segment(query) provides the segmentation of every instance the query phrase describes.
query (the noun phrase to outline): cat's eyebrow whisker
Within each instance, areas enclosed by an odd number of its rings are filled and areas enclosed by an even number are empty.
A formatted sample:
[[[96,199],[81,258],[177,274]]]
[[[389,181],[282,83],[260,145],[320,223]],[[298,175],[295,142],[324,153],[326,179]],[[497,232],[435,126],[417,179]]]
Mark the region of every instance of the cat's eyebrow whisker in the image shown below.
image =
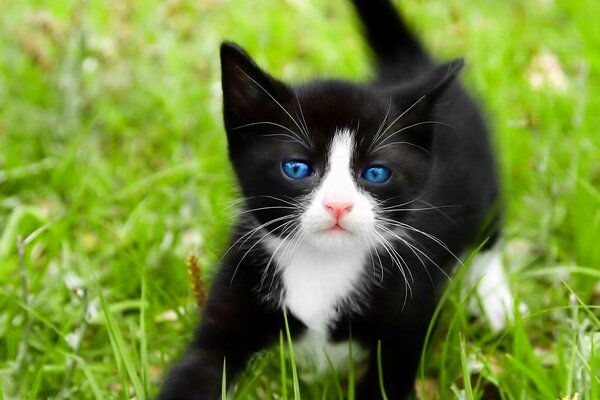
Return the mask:
[[[380,150],[382,145],[386,143],[386,141],[394,135],[402,132],[411,128],[412,128],[423,125],[431,124],[435,124],[447,126],[452,128],[456,127],[452,125],[441,121],[422,121],[402,128],[389,134],[388,134],[386,138],[380,141],[380,142],[375,149],[374,152]]]
[[[396,141],[398,142],[394,142],[383,144],[379,146],[378,146],[376,150],[381,150],[387,147],[394,145],[406,145],[414,147],[419,149],[428,154],[431,154],[431,152],[421,146],[418,145],[410,142],[404,141]]]
[[[302,119],[304,130],[304,132],[305,136],[309,143],[311,143],[309,131],[308,126],[306,122],[301,103],[300,102],[296,91],[294,89],[294,93],[296,101],[299,107],[300,112]]]
[[[301,132],[303,130],[302,129],[298,123],[288,111],[276,100],[274,96],[273,96],[261,85],[254,79],[247,74],[241,68],[237,67],[245,76],[253,82],[271,98],[285,113],[292,121]]]
[[[272,137],[276,137],[281,136],[289,138],[290,140],[277,139],[273,139],[273,140],[278,141],[285,143],[298,143],[302,145],[302,146],[306,148],[303,143],[300,142],[296,139],[286,134],[270,134],[266,135],[262,135],[259,137],[263,138]]]
[[[380,125],[370,146],[369,147],[369,151],[374,142],[375,143],[376,143],[382,130],[384,126],[387,121],[388,116],[391,109],[392,100],[392,96],[390,94],[389,100],[388,107],[384,118]]]
[[[373,140],[372,145],[377,145],[380,138],[401,118],[419,103],[427,96],[423,95],[410,106],[388,125],[384,131],[376,138]]]
[[[253,126],[262,125],[269,125],[278,127],[285,130],[293,136],[286,136],[289,137],[309,150],[310,150],[310,147],[298,133],[283,125],[270,121],[257,121],[232,128],[229,130],[237,130]],[[262,137],[266,137],[271,135],[261,135]],[[278,134],[281,135],[286,135],[284,134]]]

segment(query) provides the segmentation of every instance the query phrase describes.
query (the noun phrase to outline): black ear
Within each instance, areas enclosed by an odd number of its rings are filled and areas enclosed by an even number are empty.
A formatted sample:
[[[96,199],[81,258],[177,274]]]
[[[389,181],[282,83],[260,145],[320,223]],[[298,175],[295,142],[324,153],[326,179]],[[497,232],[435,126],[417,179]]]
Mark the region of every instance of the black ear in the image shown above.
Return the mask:
[[[437,116],[435,122],[431,121],[434,108],[442,94],[450,87],[464,66],[464,59],[460,58],[438,66],[423,73],[420,77],[409,84],[398,87],[395,94],[397,103],[402,109],[406,110],[399,122],[406,128],[402,130],[404,139],[413,143],[425,150],[429,150],[433,139],[433,124],[444,124],[443,118]]]
[[[437,98],[455,79],[464,67],[464,58],[459,58],[436,67],[433,70],[426,79],[429,81],[429,88],[426,88],[424,94],[431,98]]]
[[[454,81],[464,66],[464,59],[460,58],[435,67],[428,71],[423,72],[419,77],[408,84],[403,84],[394,89],[396,102],[402,107],[407,108],[407,118],[413,117],[418,118],[423,117],[430,113],[434,105],[439,98]]]
[[[261,70],[246,52],[236,44],[229,42],[224,42],[221,46],[220,54],[221,58],[224,119],[226,128],[229,130],[259,119],[265,113],[270,112],[287,99],[291,92],[285,85]]]

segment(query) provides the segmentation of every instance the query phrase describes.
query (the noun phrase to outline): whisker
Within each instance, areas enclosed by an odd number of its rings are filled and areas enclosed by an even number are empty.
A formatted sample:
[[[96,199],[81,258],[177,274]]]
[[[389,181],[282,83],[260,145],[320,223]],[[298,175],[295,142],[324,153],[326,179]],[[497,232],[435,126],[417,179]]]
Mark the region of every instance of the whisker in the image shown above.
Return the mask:
[[[280,225],[269,231],[265,234],[259,239],[247,250],[239,261],[234,270],[234,272],[230,281],[230,290],[234,279],[241,264],[249,253],[266,237],[273,232],[278,229],[286,226],[295,222],[295,220],[293,220],[284,223]],[[243,246],[245,242],[241,244]]]
[[[243,211],[236,214],[235,216],[238,216],[257,211],[259,211],[271,209],[289,209],[296,210],[297,208],[298,207],[286,206],[265,206],[267,207],[262,207],[250,209],[247,209]]]
[[[380,150],[385,142],[390,138],[396,134],[403,132],[408,129],[423,125],[431,125],[429,124],[438,125],[442,125],[454,128],[454,126],[441,121],[421,121],[397,130],[391,133],[384,139],[380,141],[374,151]],[[415,145],[428,153],[430,152],[419,146]]]
[[[242,247],[246,241],[262,228],[285,219],[294,217],[294,215],[289,215],[287,216],[283,216],[267,222],[256,227],[245,233],[232,244],[228,247],[224,253],[220,258],[218,262],[219,263],[222,261],[232,248],[233,248],[240,242],[243,240],[245,241],[239,246]]]
[[[426,95],[423,95],[411,105],[408,109],[403,112],[387,126],[385,130],[381,133],[380,137],[383,137],[384,134],[401,118],[426,97]],[[373,140],[372,145],[377,145],[379,141],[374,141]]]
[[[450,249],[442,240],[431,234],[418,229],[412,226],[405,223],[385,218],[380,217],[379,219],[393,226],[404,228],[420,234],[426,237],[435,242],[443,248],[454,258],[458,261],[462,267],[463,263],[458,256],[455,255]]]
[[[261,279],[261,283],[259,289],[262,289],[263,284],[268,272],[270,266],[277,252],[282,245],[285,244],[290,235],[294,234],[298,229],[299,225],[294,226],[290,225],[293,227],[290,233],[286,235],[284,239],[281,239],[281,238],[285,232],[289,227],[285,227],[287,228],[277,237],[281,240],[281,242],[273,252],[267,263],[267,264],[264,269],[263,272]]]
[[[383,229],[395,238],[399,240],[408,247],[419,260],[425,269],[435,290],[435,285],[431,276],[424,262],[416,252],[420,253],[423,256],[428,260],[452,283],[452,279],[432,258],[423,251],[413,244],[412,244],[407,240],[383,225],[378,226]]]
[[[413,208],[394,208],[396,207],[381,208],[381,211],[390,212],[412,211],[419,211],[434,210],[438,211],[441,208],[459,207],[457,206],[453,206],[450,205],[446,206],[441,206],[437,207],[433,206],[429,207]]]
[[[451,208],[462,207],[459,205],[454,205],[436,206],[424,200],[418,200],[425,204],[436,209],[436,210],[452,223],[457,224],[456,220],[448,215],[448,214],[441,210],[441,208]]]
[[[373,271],[375,267],[375,262],[372,255],[372,249],[375,250],[375,254],[377,257],[379,261],[379,266],[381,271],[381,275],[379,283],[379,285],[382,285],[384,277],[384,271],[383,264],[380,257],[378,252],[376,250],[376,246],[371,237],[367,233],[362,236],[366,237],[369,241],[372,247],[368,247],[369,253],[373,266]]]
[[[253,82],[269,96],[285,113],[292,121],[301,132],[302,130],[298,123],[293,117],[276,99],[261,85],[255,80],[247,74],[242,69],[238,67],[239,70],[249,79]]]
[[[420,146],[416,144],[409,142],[403,141],[399,141],[397,142],[393,142],[385,144],[378,146],[376,150],[381,150],[387,147],[394,145],[406,145],[418,148],[419,149],[428,154],[431,154],[431,152]]]
[[[232,128],[230,130],[236,130],[241,129],[252,126],[261,125],[269,125],[278,127],[287,131],[294,136],[288,136],[293,139],[298,143],[302,145],[309,150],[309,146],[306,143],[298,133],[294,131],[283,125],[274,122],[268,121],[259,121],[255,122],[246,124]],[[263,137],[269,135],[262,135]]]
[[[286,252],[288,249],[291,244],[292,246],[292,252],[295,251],[295,250],[302,240],[304,235],[304,232],[300,229],[296,229],[294,235],[283,250],[282,257],[284,257]],[[275,274],[272,274],[271,282],[270,282],[268,291],[271,292],[275,277]],[[262,288],[262,284],[261,282],[261,286]],[[289,234],[288,237],[290,236]]]
[[[303,123],[305,136],[309,143],[312,143],[310,139],[310,136],[308,126],[306,122],[301,103],[300,102],[296,91],[294,89],[294,93],[297,104],[298,104],[302,120],[301,122]]]
[[[376,143],[383,128],[383,127],[387,121],[388,116],[391,109],[392,100],[392,96],[390,95],[389,99],[388,106],[385,116],[379,127],[371,144]]]
[[[381,141],[375,149],[374,151],[380,150],[382,145],[390,138],[394,135],[402,132],[411,128],[423,125],[430,124],[437,124],[447,126],[452,128],[456,128],[452,125],[444,122],[438,121],[424,121],[416,123],[415,123],[408,126],[402,128],[389,134],[385,139]]]
[[[405,281],[405,285],[410,293],[411,298],[412,296],[412,289],[409,282],[406,272],[410,273],[411,281],[415,282],[413,278],[408,266],[402,257],[398,255],[398,254],[384,237],[380,233],[373,229],[371,231],[380,239],[379,242],[383,247],[390,257],[393,264],[396,264],[403,277]],[[403,270],[406,266],[407,271]]]

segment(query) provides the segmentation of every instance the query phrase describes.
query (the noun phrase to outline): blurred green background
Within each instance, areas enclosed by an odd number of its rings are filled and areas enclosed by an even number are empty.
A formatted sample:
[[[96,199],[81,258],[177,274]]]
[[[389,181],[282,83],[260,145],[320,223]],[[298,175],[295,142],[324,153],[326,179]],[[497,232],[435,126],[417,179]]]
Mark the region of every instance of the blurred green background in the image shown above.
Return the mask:
[[[369,59],[348,0],[314,0],[26,1],[0,0],[0,398],[145,398],[155,394],[166,368],[181,354],[198,318],[184,260],[190,252],[199,254],[208,286],[212,269],[227,241],[237,191],[227,160],[222,122],[218,50],[221,40],[235,40],[274,75],[297,83],[318,75],[362,79],[370,75]],[[396,1],[430,50],[441,59],[465,55],[468,65],[462,78],[483,103],[493,129],[503,173],[508,212],[503,251],[515,292],[530,309],[502,334],[492,334],[483,321],[471,321],[458,291],[449,296],[425,356],[420,380],[421,398],[457,398],[548,399],[579,394],[582,399],[600,398],[600,326],[598,308],[600,301],[600,112],[600,4],[597,0],[457,1]],[[239,384],[235,398],[264,399],[292,397],[290,378],[282,385],[277,354],[262,355]],[[333,377],[318,378],[306,370],[301,373],[302,398],[338,398],[346,396]]]

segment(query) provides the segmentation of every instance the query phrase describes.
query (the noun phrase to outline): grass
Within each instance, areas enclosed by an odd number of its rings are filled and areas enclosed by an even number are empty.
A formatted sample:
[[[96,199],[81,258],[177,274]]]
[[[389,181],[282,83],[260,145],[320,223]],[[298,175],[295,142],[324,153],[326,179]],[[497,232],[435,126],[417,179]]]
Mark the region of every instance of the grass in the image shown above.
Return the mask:
[[[198,318],[185,267],[187,253],[198,253],[207,284],[227,240],[231,209],[226,206],[236,197],[220,116],[218,45],[224,39],[237,41],[278,77],[299,81],[320,75],[359,79],[369,74],[369,64],[350,9],[344,1],[174,1],[119,2],[37,0],[25,2],[0,1],[0,343],[0,398],[145,398],[155,394],[167,366],[180,355]],[[503,399],[561,398],[579,393],[581,399],[599,398],[600,324],[598,319],[600,263],[600,134],[600,52],[600,27],[591,16],[600,15],[600,2],[593,0],[463,1],[402,1],[407,17],[439,58],[466,55],[468,66],[462,78],[484,103],[496,135],[508,206],[504,251],[514,290],[530,311],[500,334],[492,334],[484,322],[470,320],[459,289],[448,294],[426,352],[419,385],[422,398],[481,398],[493,390]],[[299,391],[304,399],[339,398],[338,381],[299,369],[296,386],[282,368],[279,353],[262,354],[238,385],[236,399],[292,398]]]

